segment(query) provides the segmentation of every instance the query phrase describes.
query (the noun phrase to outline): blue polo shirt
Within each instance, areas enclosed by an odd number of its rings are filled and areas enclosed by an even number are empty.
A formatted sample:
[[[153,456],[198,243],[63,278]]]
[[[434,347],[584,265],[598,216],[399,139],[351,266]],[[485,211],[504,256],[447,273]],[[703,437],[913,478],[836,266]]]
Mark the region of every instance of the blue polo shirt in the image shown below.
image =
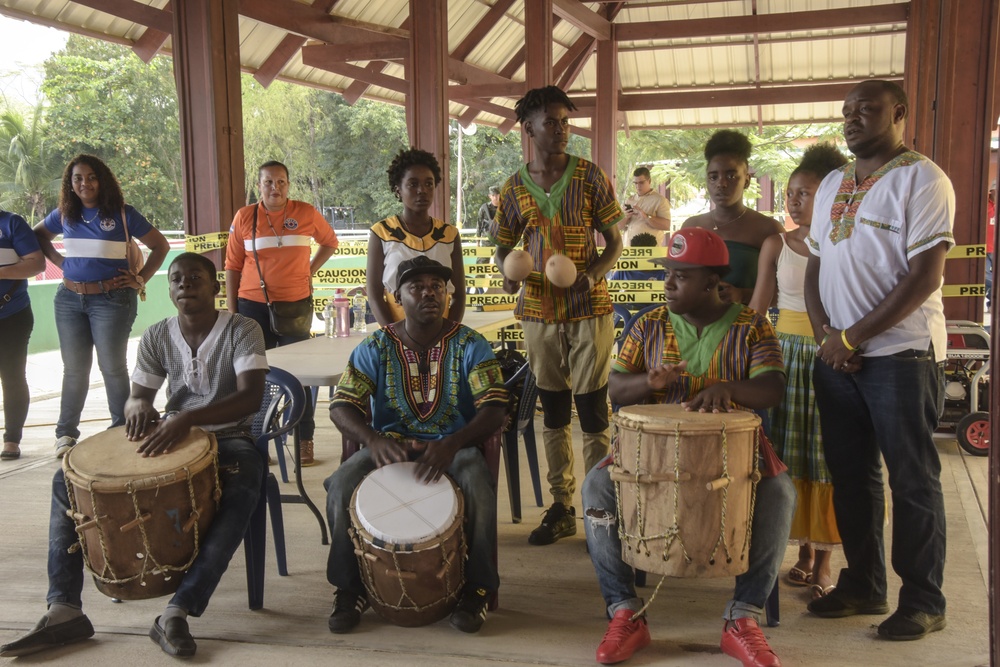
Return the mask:
[[[20,257],[40,251],[40,246],[32,230],[22,217],[6,211],[0,211],[0,267],[17,263]],[[0,279],[0,319],[6,318],[28,307],[29,301],[26,279],[16,280]],[[13,291],[9,293],[10,301],[5,301],[4,297],[13,286]]]
[[[54,235],[63,234],[64,254],[65,258],[62,268],[65,277],[75,282],[91,282],[105,280],[121,275],[118,269],[127,269],[126,248],[126,238],[119,211],[110,216],[102,216],[97,208],[86,208],[82,208],[82,219],[72,222],[64,221],[58,209],[52,211],[44,220],[45,228]],[[126,205],[125,209],[130,237],[140,238],[152,229],[150,223],[133,207]]]

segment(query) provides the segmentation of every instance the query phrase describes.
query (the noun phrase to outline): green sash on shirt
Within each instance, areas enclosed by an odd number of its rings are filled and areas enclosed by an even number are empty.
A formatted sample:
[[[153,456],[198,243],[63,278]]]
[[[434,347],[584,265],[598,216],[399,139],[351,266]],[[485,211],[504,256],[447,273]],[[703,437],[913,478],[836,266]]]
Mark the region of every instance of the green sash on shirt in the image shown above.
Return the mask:
[[[718,347],[743,309],[742,304],[731,304],[729,308],[720,319],[702,328],[701,336],[699,338],[696,327],[680,316],[670,313],[670,320],[679,348],[681,359],[687,362],[686,373],[695,376],[701,376],[705,374]]]

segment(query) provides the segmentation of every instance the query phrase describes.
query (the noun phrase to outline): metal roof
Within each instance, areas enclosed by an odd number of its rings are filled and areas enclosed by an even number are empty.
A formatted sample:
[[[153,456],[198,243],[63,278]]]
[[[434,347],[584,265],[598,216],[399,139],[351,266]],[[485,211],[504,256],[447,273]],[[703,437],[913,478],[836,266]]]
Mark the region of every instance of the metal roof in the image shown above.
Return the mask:
[[[903,0],[634,0],[615,2],[580,2],[590,12],[614,11],[613,28],[617,43],[623,124],[632,129],[689,126],[724,126],[833,121],[839,117],[842,94],[812,94],[824,84],[840,84],[871,77],[900,78],[903,74],[907,3]],[[372,43],[405,35],[409,0],[241,0],[239,21],[242,67],[267,83],[275,78],[341,92],[350,89],[369,98],[401,104],[404,98],[400,82],[406,79],[402,62],[341,61],[331,70],[305,64],[300,48],[284,62],[273,54],[292,29],[315,45],[317,32],[287,17],[308,11],[318,18],[311,24],[332,23],[370,35]],[[0,0],[1,14],[129,45],[171,51],[169,0]],[[455,58],[482,70],[521,83],[523,79],[524,12],[524,0],[448,0],[448,50]],[[481,98],[478,111],[459,101],[450,101],[450,114],[463,120],[510,127],[514,97]],[[591,37],[572,20],[560,20],[556,11],[553,39],[553,64],[569,58]],[[592,101],[597,80],[595,57],[591,55],[567,88],[572,97]],[[484,19],[491,23],[478,42],[466,43]],[[490,9],[498,2],[506,11],[490,20]],[[350,87],[363,75],[372,79],[371,85]],[[590,119],[583,117],[573,122],[586,128]],[[560,7],[573,0],[553,0]]]

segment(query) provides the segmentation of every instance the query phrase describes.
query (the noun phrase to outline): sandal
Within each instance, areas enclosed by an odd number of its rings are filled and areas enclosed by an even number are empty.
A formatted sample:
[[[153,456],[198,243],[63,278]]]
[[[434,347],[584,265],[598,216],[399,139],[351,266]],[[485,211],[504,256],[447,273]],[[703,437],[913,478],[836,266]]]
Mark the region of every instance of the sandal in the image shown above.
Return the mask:
[[[18,445],[13,443],[5,443],[2,452],[0,452],[0,460],[15,460],[19,458],[21,453]]]
[[[797,567],[792,567],[789,571],[787,577],[788,583],[793,586],[802,587],[808,586],[810,583],[812,572],[807,572]]]
[[[826,596],[830,594],[836,587],[835,585],[831,585],[824,588],[817,584],[812,584],[810,588],[813,600],[817,600]]]

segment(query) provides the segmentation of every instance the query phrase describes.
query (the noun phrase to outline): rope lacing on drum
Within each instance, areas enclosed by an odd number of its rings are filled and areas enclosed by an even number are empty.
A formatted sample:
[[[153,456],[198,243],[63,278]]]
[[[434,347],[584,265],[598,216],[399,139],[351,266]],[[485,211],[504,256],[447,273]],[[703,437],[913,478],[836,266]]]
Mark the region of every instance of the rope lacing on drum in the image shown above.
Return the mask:
[[[729,485],[722,487],[722,497],[720,515],[719,535],[716,543],[709,557],[709,563],[714,565],[715,559],[715,555],[718,550],[720,544],[723,544],[725,552],[727,563],[732,561],[728,542],[724,540],[727,514]],[[728,444],[726,427],[726,423],[723,421],[721,434],[722,471],[721,478],[731,480],[728,469]]]
[[[147,574],[163,574],[166,581],[170,579],[168,572],[187,572],[200,552],[200,528],[197,520],[201,518],[201,510],[198,505],[194,487],[193,475],[187,466],[181,469],[186,476],[191,512],[189,517],[194,516],[193,530],[194,548],[191,557],[185,564],[178,566],[161,564],[156,558],[151,547],[139,503],[137,491],[133,480],[125,484],[125,490],[132,500],[135,519],[141,535],[144,553],[140,556],[143,566],[138,574],[123,579],[116,574],[110,564],[109,551],[103,528],[100,522],[108,517],[101,515],[98,505],[99,493],[95,493],[95,480],[91,480],[88,486],[94,510],[94,522],[104,563],[101,573],[95,570],[90,559],[83,533],[78,530],[78,543],[69,549],[74,550],[78,544],[83,554],[85,564],[96,580],[105,584],[123,585],[140,579],[140,586],[146,586],[145,578]],[[212,452],[212,465],[214,469],[215,491],[213,496],[217,503],[221,497],[221,486],[217,452]],[[71,481],[66,480],[71,509],[70,516],[78,512]],[[149,568],[150,560],[155,567]]]

